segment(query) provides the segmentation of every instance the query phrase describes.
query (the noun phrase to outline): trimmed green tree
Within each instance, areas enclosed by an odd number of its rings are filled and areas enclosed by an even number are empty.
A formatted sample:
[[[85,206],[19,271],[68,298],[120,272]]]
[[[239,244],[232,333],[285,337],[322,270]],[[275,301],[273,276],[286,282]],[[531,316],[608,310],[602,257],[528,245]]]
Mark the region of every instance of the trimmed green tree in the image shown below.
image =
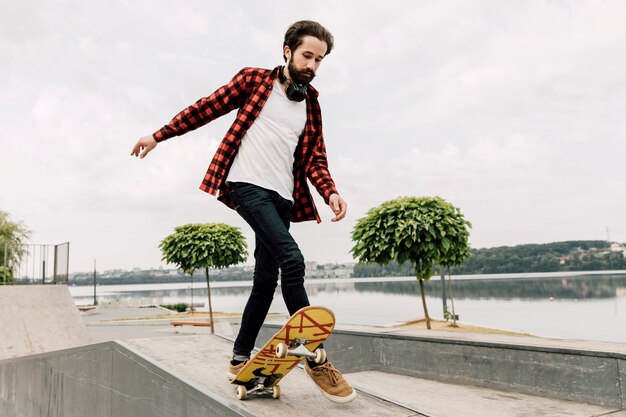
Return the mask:
[[[223,268],[245,262],[247,258],[247,245],[244,236],[238,228],[222,223],[210,223],[208,224],[189,224],[176,227],[174,232],[163,239],[159,246],[163,255],[162,260],[168,263],[175,264],[186,273],[192,276],[195,270],[204,268],[206,276],[211,329],[212,334],[214,332],[210,285],[209,268]]]
[[[26,252],[25,247],[26,240],[30,237],[30,232],[22,222],[15,222],[11,220],[9,213],[0,210],[0,283],[7,284],[13,282],[13,269],[14,265],[19,264]]]
[[[352,232],[352,240],[356,243],[351,252],[359,262],[385,264],[395,260],[401,264],[407,261],[415,263],[415,273],[418,280],[424,312],[428,329],[430,329],[430,319],[426,304],[423,280],[428,281],[432,275],[434,263],[447,267],[460,264],[470,256],[470,248],[468,244],[469,230],[471,223],[465,219],[459,209],[439,197],[400,197],[394,200],[388,201],[377,207],[369,210],[363,218],[359,219]]]

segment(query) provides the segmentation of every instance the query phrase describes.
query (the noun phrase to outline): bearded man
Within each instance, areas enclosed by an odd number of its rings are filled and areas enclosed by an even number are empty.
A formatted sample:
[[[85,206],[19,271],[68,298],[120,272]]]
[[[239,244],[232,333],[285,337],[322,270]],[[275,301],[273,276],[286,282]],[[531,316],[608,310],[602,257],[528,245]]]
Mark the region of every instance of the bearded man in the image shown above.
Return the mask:
[[[341,220],[346,216],[347,204],[340,196],[329,171],[322,129],[321,110],[317,99],[318,93],[310,84],[323,60],[333,50],[333,36],[319,22],[299,21],[290,26],[285,34],[283,45],[283,58],[287,64],[271,70],[247,67],[238,72],[229,83],[180,112],[166,125],[152,135],[140,138],[130,154],[143,158],[161,142],[196,129],[237,108],[236,118],[215,153],[200,188],[213,195],[219,194],[218,199],[237,211],[255,233],[253,286],[242,316],[241,327],[234,345],[232,359],[228,366],[229,378],[233,378],[249,359],[257,336],[270,308],[280,272],[282,295],[290,314],[310,305],[304,285],[305,268],[304,257],[289,230],[290,223],[311,220],[321,221],[307,184],[308,179],[335,215],[333,222]],[[306,359],[305,371],[327,398],[337,402],[350,402],[356,397],[356,392],[329,360],[319,365]]]

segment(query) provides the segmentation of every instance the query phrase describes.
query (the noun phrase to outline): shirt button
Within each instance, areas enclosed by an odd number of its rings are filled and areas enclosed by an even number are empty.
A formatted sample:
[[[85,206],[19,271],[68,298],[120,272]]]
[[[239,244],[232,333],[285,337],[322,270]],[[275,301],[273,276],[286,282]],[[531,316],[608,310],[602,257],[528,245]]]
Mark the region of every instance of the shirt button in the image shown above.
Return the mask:
[[[216,178],[218,178],[218,179],[222,177],[221,174],[217,173],[219,174],[216,174]]]
[[[268,88],[270,91],[272,88],[271,84]]]
[[[256,107],[259,108],[261,107],[261,103],[256,103]]]

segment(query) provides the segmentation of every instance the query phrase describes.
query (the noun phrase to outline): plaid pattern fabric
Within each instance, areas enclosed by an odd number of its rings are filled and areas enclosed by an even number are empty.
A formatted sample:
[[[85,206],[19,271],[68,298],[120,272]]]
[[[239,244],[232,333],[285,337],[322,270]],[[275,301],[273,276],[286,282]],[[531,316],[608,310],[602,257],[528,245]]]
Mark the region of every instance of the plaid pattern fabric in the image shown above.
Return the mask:
[[[224,180],[231,166],[240,144],[247,130],[258,116],[271,92],[280,67],[273,70],[254,68],[245,68],[238,72],[229,83],[221,87],[208,97],[204,97],[175,116],[169,123],[153,134],[156,141],[160,142],[196,129],[237,108],[237,115],[218,148],[203,179],[200,189],[213,195],[219,194],[218,199],[234,209]],[[307,121],[295,152],[294,173],[294,205],[290,221],[296,222],[311,220],[321,221],[306,181],[307,177],[327,204],[331,195],[337,191],[329,171],[322,131],[321,111],[317,98],[318,92],[309,84],[306,101]]]

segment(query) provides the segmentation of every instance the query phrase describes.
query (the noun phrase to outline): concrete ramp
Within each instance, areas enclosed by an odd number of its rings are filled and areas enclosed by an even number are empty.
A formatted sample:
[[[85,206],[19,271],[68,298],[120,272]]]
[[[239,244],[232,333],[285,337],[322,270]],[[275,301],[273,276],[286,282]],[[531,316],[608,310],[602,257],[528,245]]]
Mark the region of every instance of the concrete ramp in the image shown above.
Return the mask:
[[[280,382],[281,396],[279,400],[268,398],[253,398],[240,402],[236,397],[236,387],[227,381],[227,364],[232,354],[232,343],[216,336],[186,336],[178,338],[174,341],[170,338],[135,339],[122,343],[130,350],[139,352],[159,364],[162,369],[167,369],[181,379],[195,385],[203,387],[217,398],[221,398],[224,403],[229,404],[231,409],[238,409],[245,413],[259,417],[289,417],[305,415],[313,415],[317,417],[414,417],[420,415],[407,408],[367,395],[361,395],[353,402],[346,404],[333,403],[323,397],[313,382],[309,380],[302,369],[294,369]]]
[[[162,338],[140,339],[124,342],[109,342],[25,357],[0,360],[0,416],[23,417],[47,417],[52,416],[75,417],[172,417],[204,417],[208,416],[233,417],[290,417],[304,415],[319,417],[413,417],[421,415],[407,409],[367,395],[362,395],[350,404],[337,404],[326,401],[300,369],[293,370],[281,384],[282,394],[280,400],[265,398],[240,401],[236,398],[235,387],[227,381],[226,366],[232,347],[231,343],[216,336],[202,336],[184,336],[174,339],[168,337]]]
[[[255,417],[214,395],[203,387],[191,384],[164,369],[152,360],[118,342],[112,341],[69,349],[11,359],[0,360],[0,416],[5,417],[145,417],[205,417],[210,416],[231,417]]]
[[[88,333],[81,319],[80,314],[66,286],[38,285],[18,285],[16,286],[0,286],[0,360],[70,348],[87,344],[91,341]]]

